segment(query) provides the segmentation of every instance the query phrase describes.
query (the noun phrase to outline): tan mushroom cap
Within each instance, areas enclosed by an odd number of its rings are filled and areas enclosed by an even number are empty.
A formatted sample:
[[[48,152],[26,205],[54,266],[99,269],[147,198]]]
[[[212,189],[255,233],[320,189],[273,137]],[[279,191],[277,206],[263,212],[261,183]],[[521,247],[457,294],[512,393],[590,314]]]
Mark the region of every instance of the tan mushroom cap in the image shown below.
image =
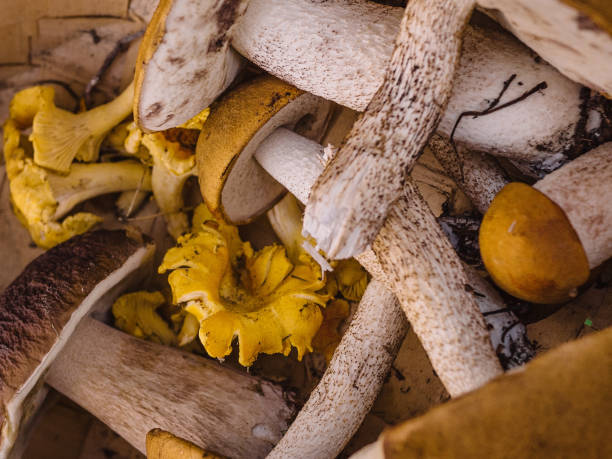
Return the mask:
[[[148,432],[146,438],[146,445],[147,459],[224,459],[223,457],[213,453],[208,452],[190,442],[161,429],[157,428]]]
[[[523,183],[511,183],[503,188],[494,199],[484,217],[480,228],[479,239],[481,255],[486,268],[497,285],[515,297],[536,303],[548,304],[566,301],[576,295],[578,287],[587,281],[589,274],[589,266],[584,249],[575,231],[563,210],[543,193]]]
[[[297,130],[306,137],[316,139],[325,128],[330,107],[330,102],[300,90],[276,78],[266,76],[254,79],[228,93],[212,105],[210,114],[199,137],[196,149],[196,159],[202,196],[212,212],[217,213],[234,224],[247,223],[272,207],[285,194],[285,188],[271,177],[253,158],[258,145],[279,127]]]

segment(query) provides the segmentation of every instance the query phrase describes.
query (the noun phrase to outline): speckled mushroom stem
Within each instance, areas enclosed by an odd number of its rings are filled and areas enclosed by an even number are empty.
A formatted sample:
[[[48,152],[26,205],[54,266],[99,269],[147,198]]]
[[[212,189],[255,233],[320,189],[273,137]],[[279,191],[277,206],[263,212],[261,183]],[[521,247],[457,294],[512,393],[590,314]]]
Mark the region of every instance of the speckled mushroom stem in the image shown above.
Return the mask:
[[[110,292],[121,287],[125,288],[147,273],[153,259],[154,245],[139,235],[123,231],[97,231],[77,236],[49,250],[30,263],[24,270],[6,289],[0,297],[0,400],[2,407],[0,414],[1,435],[0,440],[0,457],[7,458],[18,436],[42,399],[39,395],[44,374],[56,357],[68,343],[80,320],[92,310]]]
[[[452,397],[474,389],[502,371],[491,345],[487,329],[475,297],[465,290],[468,279],[460,261],[425,203],[408,179],[411,194],[403,197],[395,204],[374,244],[374,250],[368,250],[356,257],[368,271],[395,293],[401,306],[424,346],[437,373]],[[331,148],[324,154],[323,147],[313,141],[299,139],[300,136],[287,130],[277,130],[259,145],[254,156],[268,173],[287,186],[301,200],[308,196],[306,190],[323,168],[326,154],[329,160],[333,155]],[[287,164],[294,164],[289,177],[283,176],[287,169]],[[415,199],[409,207],[407,203],[409,198]]]
[[[354,316],[321,380],[281,440],[267,458],[331,458],[337,456],[357,430],[370,410],[391,367],[407,329],[406,320],[393,293],[377,280],[371,280]]]
[[[46,379],[47,383],[96,416],[144,454],[146,433],[153,428],[162,428],[198,445],[232,458],[251,458],[264,457],[281,436],[294,414],[294,408],[281,388],[267,381],[224,367],[217,362],[162,345],[138,339],[91,318],[85,318],[52,365]]]
[[[497,107],[517,98],[544,81],[548,87],[513,105],[486,116],[462,118],[454,135],[455,141],[473,150],[529,161],[546,173],[585,148],[584,139],[597,140],[590,132],[602,123],[600,115],[602,102],[593,97],[578,84],[569,80],[509,34],[478,16],[465,29],[463,50],[453,81],[453,90],[437,130],[446,137],[450,135],[459,116],[462,112],[486,110],[497,99]],[[384,6],[368,0],[330,0],[323,2],[316,0],[251,0],[248,10],[236,28],[232,44],[240,53],[267,71],[300,88],[359,111],[365,110],[384,80],[402,17],[402,9]],[[504,83],[514,75],[513,79],[500,97]]]
[[[393,53],[383,83],[363,114],[354,125],[337,154],[329,163],[313,187],[305,213],[304,230],[316,239],[318,246],[331,258],[349,258],[366,250],[382,226],[392,203],[400,196],[406,173],[410,172],[432,133],[437,127],[452,90],[452,81],[460,56],[461,36],[475,4],[473,0],[437,0],[433,1],[413,0],[406,7]]]
[[[456,182],[458,186],[468,197],[478,211],[484,214],[497,193],[510,181],[503,170],[494,159],[483,153],[471,151],[462,146],[453,147],[447,139],[435,133],[430,140],[428,146],[449,176]]]

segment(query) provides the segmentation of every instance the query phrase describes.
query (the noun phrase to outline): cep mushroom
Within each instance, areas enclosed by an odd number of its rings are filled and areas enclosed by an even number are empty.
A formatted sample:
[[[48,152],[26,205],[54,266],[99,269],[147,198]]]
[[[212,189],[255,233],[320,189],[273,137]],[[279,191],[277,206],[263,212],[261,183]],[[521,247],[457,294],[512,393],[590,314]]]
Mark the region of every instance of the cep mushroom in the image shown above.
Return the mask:
[[[493,280],[502,288],[514,296],[536,303],[553,303],[565,301],[577,295],[578,288],[587,281],[591,270],[612,257],[612,214],[609,203],[612,199],[612,163],[609,158],[612,153],[612,143],[605,143],[545,177],[532,187],[522,183],[510,183],[498,193],[484,217],[479,236],[482,259]]]
[[[612,400],[609,389],[612,382],[612,327],[571,343],[567,343],[533,360],[521,372],[507,373],[478,390],[431,410],[423,416],[402,423],[383,432],[379,439],[351,456],[352,459],[382,459],[436,457],[471,458],[516,457],[526,458],[559,457],[599,458],[612,456],[612,448],[609,437],[612,426]]]
[[[517,97],[542,82],[546,82],[547,88],[515,105],[476,119],[463,117],[454,135],[454,141],[471,149],[528,161],[540,172],[550,171],[583,150],[583,138],[599,141],[595,135],[606,122],[596,113],[602,111],[601,102],[546,63],[533,57],[533,53],[508,34],[485,25],[466,26],[463,49],[455,75],[448,105],[442,112],[438,131],[448,138],[460,114],[467,110],[484,110],[495,100],[501,105]],[[368,0],[347,1],[337,0],[322,2],[315,0],[250,0],[249,6],[232,31],[232,46],[248,59],[272,74],[306,91],[360,111],[365,109],[382,83],[402,17],[402,9],[383,6]],[[154,130],[175,126],[207,107],[211,97],[195,98],[190,94],[207,94],[214,85],[196,91],[181,75],[168,75],[163,65],[143,68],[142,73],[165,89],[156,91],[143,87],[142,97],[160,98],[163,93],[186,92],[179,100],[190,100],[188,105],[180,106],[176,96],[160,108],[156,117],[171,120],[162,126],[148,124],[144,118],[138,120],[144,128]],[[209,46],[208,42],[174,51],[172,58],[205,69],[209,58],[199,49]],[[189,33],[189,40],[195,40],[188,27],[166,29],[167,42],[178,42],[178,37]],[[193,8],[194,21],[203,21],[208,15],[208,7]],[[175,1],[171,7],[176,13],[162,13],[176,18],[181,16],[182,2]],[[504,82],[514,75],[513,79],[500,97]],[[416,4],[410,7],[414,11],[425,10]],[[155,19],[148,29],[157,29]],[[168,2],[163,2],[159,9],[168,8]],[[138,110],[144,111],[143,104],[138,104]],[[227,47],[228,56],[235,52]]]
[[[158,131],[179,126],[206,108],[235,78],[242,66],[242,58],[228,46],[237,21],[244,13],[249,0],[194,1],[190,0],[161,0],[157,7],[140,46],[136,65],[135,76],[134,119],[145,131]],[[171,80],[176,84],[169,85]]]
[[[0,359],[0,384],[3,407],[0,457],[19,457],[21,441],[10,451],[18,436],[24,439],[25,426],[46,394],[44,382],[64,394],[102,420],[139,450],[145,453],[145,433],[155,427],[169,429],[189,440],[236,458],[263,457],[286,429],[295,411],[291,395],[272,383],[228,368],[208,359],[135,338],[103,323],[114,298],[125,289],[134,287],[151,274],[154,244],[126,231],[98,231],[73,238],[51,249],[33,261],[0,297],[0,316],[2,325]],[[197,390],[205,381],[207,390]],[[231,403],[237,397],[241,400],[240,404]]]
[[[491,345],[485,324],[474,297],[466,291],[467,277],[455,253],[417,192],[413,191],[418,197],[416,201],[419,214],[415,216],[413,207],[408,210],[404,198],[385,225],[387,234],[378,238],[380,245],[358,258],[373,276],[397,294],[400,303],[429,355],[434,367],[451,394],[457,395],[477,387],[502,371]],[[262,181],[256,194],[251,187],[239,187],[245,180],[235,180],[231,175],[247,168],[260,169],[259,174],[267,177],[266,171],[278,180],[302,202],[307,200],[310,187],[324,167],[323,146],[283,127],[284,110],[290,110],[291,103],[278,95],[295,94],[293,103],[298,108],[302,92],[285,83],[265,76],[252,81],[225,95],[211,106],[211,112],[197,143],[196,157],[204,199],[214,211],[224,214],[226,218],[240,218],[243,222],[262,212],[262,204],[275,202],[271,197],[263,201],[259,196],[265,194],[264,185],[274,189],[278,186],[269,176],[267,184]],[[312,422],[309,435],[302,435],[310,430],[293,424],[287,436],[297,429],[303,451],[309,451],[316,435],[326,433],[326,428]],[[403,324],[397,320],[388,322],[387,336],[394,337],[403,334]],[[341,450],[343,443],[338,441],[326,451],[331,456]],[[358,322],[351,324],[358,330],[370,330],[371,324]],[[331,365],[345,365],[343,356],[336,355]],[[420,224],[422,229],[413,232],[405,231],[406,226]],[[384,295],[389,298],[388,308],[395,307],[393,295]],[[297,444],[294,440],[280,443],[286,446]],[[277,120],[272,107],[282,115]],[[336,383],[346,387],[347,381],[341,380]],[[238,197],[241,212],[236,212]],[[405,272],[406,265],[411,265],[410,272]],[[364,312],[360,317],[370,317]],[[368,288],[382,288],[375,285]]]
[[[39,381],[56,357],[65,346],[80,320],[87,315],[103,296],[121,283],[136,275],[152,261],[154,247],[150,242],[122,231],[100,231],[77,236],[43,254],[28,265],[24,271],[4,292],[0,298],[0,390],[2,402],[0,457],[7,457],[11,450],[24,423],[42,400],[38,395]]]

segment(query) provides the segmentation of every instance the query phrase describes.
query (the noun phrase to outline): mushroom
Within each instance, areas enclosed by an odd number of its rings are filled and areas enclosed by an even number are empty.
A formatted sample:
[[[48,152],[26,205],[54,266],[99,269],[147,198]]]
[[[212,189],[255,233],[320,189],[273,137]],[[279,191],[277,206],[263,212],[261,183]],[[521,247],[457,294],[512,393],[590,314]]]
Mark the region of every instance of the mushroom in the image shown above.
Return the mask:
[[[169,432],[156,428],[148,432],[146,438],[146,453],[148,459],[223,459],[222,457],[204,450],[190,442],[181,438],[175,436]]]
[[[584,148],[582,140],[587,137],[597,140],[594,134],[604,122],[597,112],[602,110],[601,103],[546,63],[533,57],[533,53],[508,34],[484,24],[466,26],[463,50],[453,81],[454,89],[442,114],[438,131],[446,137],[450,136],[459,115],[466,110],[484,110],[496,99],[501,106],[544,81],[547,88],[517,104],[476,119],[465,117],[458,126],[454,136],[455,141],[472,149],[533,162],[540,171],[550,171]],[[366,108],[383,82],[401,20],[403,9],[384,6],[367,0],[346,1],[342,0],[250,0],[248,8],[232,30],[232,46],[245,57],[270,73],[304,90],[360,111]],[[167,63],[160,61],[160,66],[141,68],[144,78],[159,81],[158,89],[143,87],[141,95],[151,100],[179,92],[184,93],[181,97],[172,95],[167,103],[160,103],[156,116],[159,120],[170,119],[165,125],[152,125],[142,118],[138,121],[144,128],[154,130],[175,126],[205,108],[221,91],[204,98],[194,98],[191,94],[209,94],[214,84],[197,90],[182,75],[166,74]],[[204,43],[173,50],[172,58],[206,70],[209,57],[203,50],[209,45],[204,34],[198,34]],[[187,26],[166,30],[164,38],[175,43],[185,34],[189,34],[188,43],[196,39]],[[204,22],[210,16],[208,7],[192,7],[193,21]],[[178,18],[183,10],[182,2],[175,1],[170,7],[164,1],[158,9],[177,8],[176,13],[159,13]],[[516,76],[499,98],[503,85],[512,75]],[[148,29],[157,30],[158,21],[154,20]],[[411,9],[419,12],[424,9],[416,4]],[[146,111],[142,103],[137,102],[140,112]],[[227,48],[228,58],[235,53]]]
[[[495,0],[479,0],[478,4],[485,8],[490,8],[486,12],[569,78],[607,95],[612,95],[612,10],[609,2],[589,0],[585,1],[543,0],[536,2],[521,0],[510,2]]]
[[[501,190],[493,201],[482,222],[479,236],[482,259],[493,280],[502,288],[514,296],[537,303],[554,303],[564,301],[576,296],[578,287],[586,282],[592,269],[598,266],[612,256],[612,214],[609,203],[612,199],[612,163],[609,158],[612,153],[612,143],[605,143],[545,177],[532,187],[522,183],[511,183]]]
[[[412,183],[408,182],[413,204],[409,209],[405,197],[396,205],[372,251],[365,252],[358,259],[375,278],[396,294],[400,304],[426,349],[437,373],[453,396],[474,389],[501,372],[501,367],[493,351],[484,320],[478,309],[477,299],[465,290],[469,281],[455,253]],[[226,94],[211,107],[211,112],[197,143],[196,158],[204,199],[214,211],[247,221],[275,201],[274,196],[263,200],[258,195],[269,194],[263,188],[277,189],[278,185],[263,170],[277,179],[303,203],[307,200],[310,188],[324,167],[322,146],[282,126],[286,118],[283,111],[291,108],[291,102],[279,103],[279,94],[303,94],[286,83],[265,77],[251,81]],[[334,425],[334,432],[316,420],[329,398],[325,395],[331,386],[348,387],[345,375],[356,370],[346,369],[345,365],[363,366],[369,354],[369,342],[365,340],[354,353],[363,352],[361,360],[356,357],[349,359],[337,352],[324,379],[328,382],[314,394],[298,424],[294,423],[287,434],[292,441],[281,441],[279,455],[288,447],[292,452],[317,450],[315,456],[324,452],[311,443],[318,436],[317,443],[323,443],[322,438],[335,434],[335,429],[343,429],[345,436],[325,443],[326,455],[332,456],[340,451],[360,421],[342,426]],[[258,170],[260,175],[269,178],[260,181],[255,193],[252,185],[240,190],[241,180],[235,180],[231,175],[247,168]],[[350,325],[357,331],[371,330],[370,339],[378,336],[382,329],[374,330],[366,318],[370,317],[368,304],[362,300],[364,312]],[[393,342],[405,333],[402,320],[386,320],[376,327],[388,326],[382,335]],[[389,315],[397,303],[392,294],[388,292],[383,295]],[[380,387],[381,379],[373,378],[366,392],[376,394]],[[356,406],[351,416],[368,411],[368,407]],[[341,342],[339,349],[348,349],[344,340],[355,340],[349,334]],[[353,389],[342,392],[353,401]],[[419,231],[405,231],[419,224]],[[370,402],[373,398],[365,397],[360,403]],[[344,398],[340,398],[334,409],[338,409]],[[240,212],[234,211],[239,198]],[[299,96],[292,103],[299,107]],[[271,107],[275,108],[281,116],[277,117]],[[376,283],[369,288],[382,289]]]
[[[147,28],[140,47],[136,65],[135,78],[134,117],[139,126],[147,131],[158,131],[181,125],[208,106],[233,80],[241,68],[243,59],[228,46],[234,30],[236,22],[244,13],[249,0],[194,1],[190,0],[161,0]],[[167,85],[172,80],[175,84]]]
[[[472,151],[462,146],[453,146],[448,140],[438,134],[434,134],[429,141],[428,146],[449,176],[453,179],[474,205],[478,211],[484,214],[495,196],[509,181],[505,172],[497,163],[494,158],[482,153]]]
[[[409,420],[383,432],[379,439],[350,457],[354,459],[376,459],[436,457],[470,458],[513,457],[529,458],[548,457],[569,457],[592,458],[609,457],[612,453],[609,435],[612,428],[612,400],[609,389],[612,382],[612,327],[570,343],[566,343],[533,360],[519,372],[509,373],[492,381],[480,389],[436,408],[415,419]]]
[[[145,438],[148,431],[154,428],[162,428],[202,447],[232,458],[260,458],[265,456],[280,438],[295,414],[291,393],[268,381],[230,368],[210,359],[152,342],[139,339],[111,327],[94,318],[85,318],[51,366],[45,382],[96,416],[140,451],[145,452]]]
[[[306,212],[304,229],[318,241],[318,247],[333,257],[346,258],[364,250],[371,243],[381,226],[392,204],[399,196],[405,176],[411,169],[428,139],[435,129],[451,128],[451,136],[462,117],[454,117],[450,123],[442,118],[441,111],[451,92],[461,94],[465,92],[464,82],[460,80],[462,69],[458,69],[454,84],[450,86],[455,63],[459,52],[460,31],[465,19],[459,12],[450,12],[444,16],[456,18],[457,22],[452,27],[434,12],[429,16],[428,9],[437,7],[430,2],[425,6],[417,2],[410,2],[383,85],[345,140],[338,155],[328,165],[314,187]],[[564,95],[574,93],[576,103],[572,109],[563,95],[557,100],[560,113],[574,112],[576,123],[582,118],[579,86],[564,79],[561,85],[575,88],[569,91],[563,90]],[[522,102],[493,112],[500,115],[509,108],[511,114],[525,100],[538,99],[537,90],[561,83],[545,79],[518,98]],[[568,159],[558,153],[549,156],[541,165],[542,170],[552,170]],[[505,81],[500,95],[507,95],[506,89],[523,81],[523,71],[519,80],[515,82],[516,72],[508,72],[506,77],[497,76],[498,81]],[[488,147],[468,142],[461,142],[474,149],[493,152],[500,149],[492,145]],[[535,147],[538,143],[531,132],[525,139],[525,151]],[[469,49],[482,49],[482,44],[465,42],[463,58],[467,58]],[[512,123],[507,117],[499,126],[504,130],[519,123]],[[507,46],[500,46],[496,51],[505,57],[510,55]],[[453,48],[449,47],[450,40],[444,33],[450,33],[457,41]],[[484,124],[479,124],[479,134],[492,135],[492,131],[485,131]],[[426,60],[437,52],[443,53],[442,59]],[[471,122],[490,123],[491,119],[487,116]],[[409,47],[410,39],[416,36],[419,46]],[[508,131],[499,133],[499,139],[510,139]],[[425,43],[433,49],[428,53],[419,47]],[[515,136],[511,136],[514,149],[520,144]],[[491,108],[501,100],[497,96],[489,104]],[[418,29],[420,20],[427,25],[422,32]],[[536,114],[535,110],[524,115],[527,120]],[[465,5],[464,17],[472,11]],[[577,124],[572,124],[568,132],[574,132]],[[429,74],[427,64],[436,67]],[[550,117],[558,119],[557,114],[548,112]],[[437,11],[445,9],[442,1]],[[455,104],[450,98],[448,108]],[[553,71],[559,81],[561,75]],[[536,121],[531,126],[541,127]],[[488,71],[493,75],[498,69]]]
[[[66,344],[79,322],[105,294],[127,279],[136,275],[150,263],[153,255],[153,244],[123,231],[99,231],[78,236],[48,251],[29,264],[24,271],[4,292],[0,298],[0,391],[2,398],[0,457],[7,457],[24,422],[41,399],[37,397],[38,381],[47,370],[54,359]]]
[[[0,364],[0,384],[3,408],[0,457],[19,457],[23,441],[13,445],[18,436],[23,440],[27,422],[46,395],[44,381],[97,416],[141,451],[145,452],[145,433],[155,427],[169,429],[192,441],[236,458],[263,457],[278,440],[294,414],[291,394],[264,380],[230,369],[208,359],[135,338],[96,319],[106,319],[113,300],[123,290],[139,283],[149,274],[153,259],[154,244],[128,231],[98,231],[75,237],[51,249],[34,260],[6,290],[0,300]],[[149,299],[154,303],[158,299],[152,294]],[[205,381],[207,390],[198,390]],[[231,403],[239,397],[241,404]],[[158,331],[164,328],[154,324]]]

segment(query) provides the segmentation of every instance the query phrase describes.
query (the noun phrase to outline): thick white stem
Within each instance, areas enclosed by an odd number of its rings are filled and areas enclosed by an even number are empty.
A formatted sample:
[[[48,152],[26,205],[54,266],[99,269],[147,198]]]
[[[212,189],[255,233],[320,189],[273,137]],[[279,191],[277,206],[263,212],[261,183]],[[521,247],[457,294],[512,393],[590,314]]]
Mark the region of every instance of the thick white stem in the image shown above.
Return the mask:
[[[400,195],[406,174],[410,172],[428,139],[435,130],[451,93],[453,76],[460,56],[461,36],[474,5],[470,0],[451,1],[447,0],[413,0],[407,6],[384,81],[365,112],[354,125],[337,154],[329,163],[313,189],[305,212],[304,229],[317,240],[318,246],[332,258],[348,258],[364,251],[371,243],[383,224],[391,205]]]
[[[402,9],[383,6],[368,0],[253,0],[235,31],[231,44],[243,55],[270,73],[302,89],[359,111],[365,110],[384,80],[402,17]],[[483,110],[498,97],[505,81],[515,73],[515,78],[499,101],[499,105],[516,98],[542,81],[546,82],[547,88],[515,105],[485,117],[463,118],[455,134],[456,142],[476,151],[486,151],[494,154],[544,163],[549,169],[562,163],[565,153],[572,150],[574,143],[584,137],[584,132],[573,132],[581,125],[582,111],[581,87],[565,77],[510,35],[493,28],[467,25],[462,55],[453,82],[454,89],[437,131],[448,137],[460,113],[469,110]]]
[[[336,457],[354,434],[371,408],[398,351],[407,329],[406,321],[394,295],[380,282],[372,280],[369,284],[348,329],[345,333],[322,379],[314,390],[287,432],[267,458],[311,458],[315,459]]]
[[[104,422],[144,454],[146,433],[153,428],[162,428],[203,447],[234,458],[262,458],[280,437],[294,411],[279,387],[263,380],[224,367],[214,361],[133,337],[90,318],[85,318],[73,334],[62,352],[53,363],[46,379],[51,386],[76,402]]]

